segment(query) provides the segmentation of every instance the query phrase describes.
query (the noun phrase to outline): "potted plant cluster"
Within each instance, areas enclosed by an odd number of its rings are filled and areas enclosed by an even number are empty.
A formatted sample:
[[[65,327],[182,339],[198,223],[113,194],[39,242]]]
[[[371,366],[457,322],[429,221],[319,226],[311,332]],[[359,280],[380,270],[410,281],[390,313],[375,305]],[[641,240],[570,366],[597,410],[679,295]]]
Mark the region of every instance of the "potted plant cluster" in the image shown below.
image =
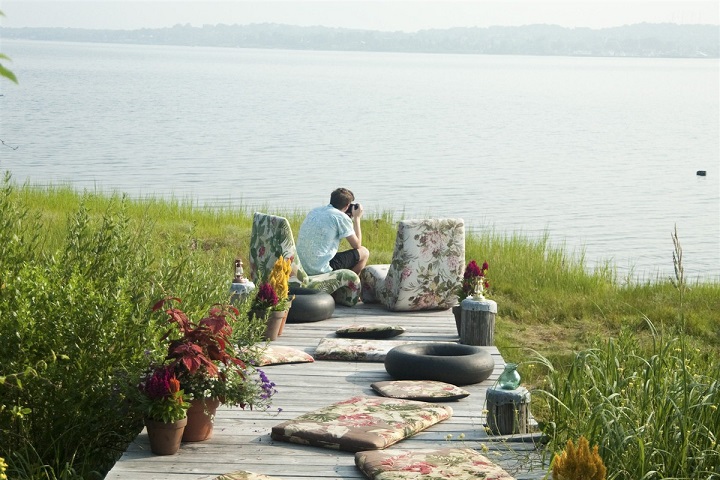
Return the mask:
[[[452,307],[452,311],[454,315],[458,333],[460,333],[461,310],[460,303],[463,299],[470,297],[478,299],[484,299],[483,295],[490,285],[487,276],[489,266],[486,260],[480,268],[475,260],[471,260],[467,265],[463,274],[463,278],[457,289],[458,304]]]
[[[274,385],[263,372],[241,358],[240,350],[233,342],[231,321],[237,321],[238,309],[229,305],[214,305],[205,317],[196,323],[191,321],[183,311],[172,305],[181,301],[177,298],[168,297],[156,303],[152,311],[165,309],[169,322],[175,325],[164,336],[170,339],[165,364],[175,375],[184,393],[190,399],[190,407],[187,412],[188,420],[183,436],[185,442],[202,441],[211,437],[213,429],[215,412],[219,405],[267,409],[276,390]]]
[[[172,368],[168,365],[161,365],[151,369],[138,386],[140,397],[139,403],[143,414],[152,452],[158,455],[172,455],[178,451],[187,422],[187,411],[190,405],[185,400],[184,392]]]
[[[267,280],[259,284],[251,308],[251,314],[266,321],[266,326],[264,338],[271,341],[276,340],[282,333],[292,301],[289,295],[289,279],[291,272],[291,261],[280,256],[274,265]]]

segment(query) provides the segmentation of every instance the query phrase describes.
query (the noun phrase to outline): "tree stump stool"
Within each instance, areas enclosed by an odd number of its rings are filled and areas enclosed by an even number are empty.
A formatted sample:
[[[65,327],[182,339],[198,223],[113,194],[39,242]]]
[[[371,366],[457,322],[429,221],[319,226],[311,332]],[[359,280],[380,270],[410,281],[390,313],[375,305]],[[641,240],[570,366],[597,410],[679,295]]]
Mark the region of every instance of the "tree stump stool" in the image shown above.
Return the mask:
[[[495,318],[497,311],[497,303],[492,300],[477,300],[470,298],[466,298],[461,303],[460,340],[460,344],[483,346],[490,346],[494,345],[494,334]]]
[[[487,425],[493,433],[502,435],[515,434],[523,434],[529,432],[529,407],[531,396],[529,391],[523,387],[519,387],[511,391],[497,388],[491,388],[486,391],[487,411]]]

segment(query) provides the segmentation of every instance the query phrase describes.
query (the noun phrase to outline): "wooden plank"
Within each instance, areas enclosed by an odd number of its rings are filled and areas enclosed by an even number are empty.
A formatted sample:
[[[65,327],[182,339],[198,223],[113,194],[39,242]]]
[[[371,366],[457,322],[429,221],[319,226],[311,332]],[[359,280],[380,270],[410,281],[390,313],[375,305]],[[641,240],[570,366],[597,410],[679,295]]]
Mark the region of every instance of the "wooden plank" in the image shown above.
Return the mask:
[[[218,409],[213,437],[205,442],[183,444],[178,454],[166,457],[151,455],[146,432],[141,432],[105,478],[112,480],[183,480],[208,478],[233,471],[244,470],[290,480],[323,479],[359,479],[364,477],[354,465],[354,457],[352,453],[275,441],[269,437],[273,426],[324,406],[358,395],[377,395],[370,387],[372,382],[390,380],[382,362],[317,361],[312,363],[277,365],[261,367],[278,388],[273,404],[280,412],[263,412],[223,407]],[[503,370],[504,360],[495,346],[488,348],[495,361],[495,368],[490,378],[478,384],[462,386],[471,393],[465,399],[447,403],[454,411],[451,418],[396,444],[392,448],[410,449],[456,447],[487,450],[487,456],[522,480],[541,479],[546,471],[538,467],[539,457],[531,440],[515,441],[513,436],[488,436],[485,426],[485,394]],[[282,334],[273,344],[294,347],[312,354],[322,338],[333,337],[337,328],[357,323],[388,323],[404,327],[407,331],[397,339],[423,341],[459,341],[454,319],[450,310],[427,312],[389,312],[377,305],[359,305],[355,307],[337,307],[332,318],[319,322],[303,324],[287,324]]]

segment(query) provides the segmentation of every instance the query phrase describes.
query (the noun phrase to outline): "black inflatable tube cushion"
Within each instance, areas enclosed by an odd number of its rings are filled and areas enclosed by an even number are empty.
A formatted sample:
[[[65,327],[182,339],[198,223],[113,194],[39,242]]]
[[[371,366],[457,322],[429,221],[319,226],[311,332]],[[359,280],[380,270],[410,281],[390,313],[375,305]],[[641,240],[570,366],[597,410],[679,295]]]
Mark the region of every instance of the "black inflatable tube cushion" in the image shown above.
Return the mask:
[[[330,318],[334,312],[335,306],[334,298],[328,293],[318,290],[306,288],[294,288],[289,289],[289,295],[294,297],[292,304],[287,317],[286,323],[307,323],[320,321]]]
[[[437,343],[415,343],[397,346],[388,351],[385,360],[385,370],[394,378],[400,380],[433,380],[458,385],[465,385],[479,383],[489,378],[495,367],[493,358],[488,351],[478,346],[439,342]]]

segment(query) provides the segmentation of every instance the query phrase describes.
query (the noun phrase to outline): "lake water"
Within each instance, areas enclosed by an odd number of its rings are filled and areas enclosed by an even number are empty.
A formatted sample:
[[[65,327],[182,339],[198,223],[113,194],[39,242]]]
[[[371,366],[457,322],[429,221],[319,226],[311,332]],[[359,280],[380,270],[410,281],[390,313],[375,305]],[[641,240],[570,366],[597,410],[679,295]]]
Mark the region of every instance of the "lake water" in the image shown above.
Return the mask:
[[[622,276],[649,278],[673,274],[671,234],[677,224],[688,277],[720,281],[720,100],[719,60],[543,57],[262,50],[42,42],[5,40],[0,50],[14,59],[9,65],[21,83],[0,82],[1,130],[0,169],[11,171],[16,182],[68,183],[80,189],[127,192],[130,196],[192,199],[204,205],[302,211],[327,203],[330,191],[339,185],[352,189],[369,214],[388,211],[397,217],[463,217],[471,230],[538,237],[547,232],[552,242],[576,254],[584,251],[588,267],[610,260]]]

